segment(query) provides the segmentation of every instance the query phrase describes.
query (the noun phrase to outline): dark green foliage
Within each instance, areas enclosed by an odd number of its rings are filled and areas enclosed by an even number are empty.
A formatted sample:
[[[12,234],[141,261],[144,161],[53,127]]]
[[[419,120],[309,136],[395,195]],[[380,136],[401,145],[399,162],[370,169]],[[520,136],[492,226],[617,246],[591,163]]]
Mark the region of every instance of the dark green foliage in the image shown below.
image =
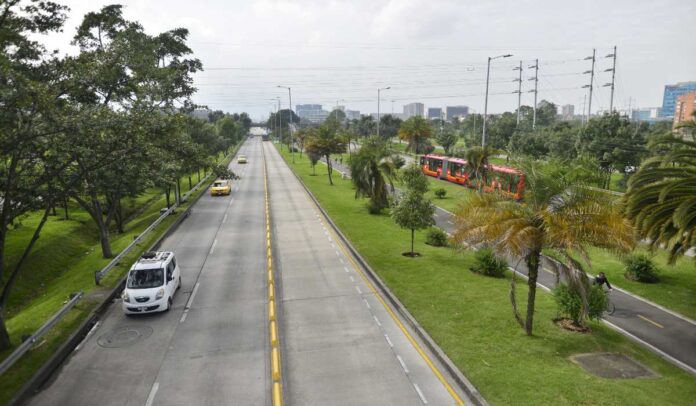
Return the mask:
[[[401,169],[406,163],[405,159],[401,156],[397,154],[396,154],[391,157],[391,158],[394,165],[396,169]]]
[[[503,277],[508,266],[507,262],[497,257],[491,248],[481,248],[474,254],[475,261],[474,265],[469,269],[473,272],[492,277],[501,278]]]
[[[659,277],[658,276],[659,270],[650,258],[644,255],[638,254],[633,254],[626,258],[624,262],[625,266],[625,277],[630,280],[647,283],[655,283],[659,281]]]
[[[448,240],[449,238],[446,232],[439,228],[433,226],[428,232],[426,238],[426,244],[433,246],[441,247],[445,247],[449,245]]]
[[[569,287],[567,284],[561,283],[553,290],[554,298],[557,304],[560,313],[564,316],[569,318],[577,325],[583,325],[585,318],[583,314],[582,298],[580,294]],[[600,318],[607,307],[608,302],[606,294],[601,286],[594,285],[589,289],[587,301],[588,305],[587,314],[587,318],[592,320]]]
[[[437,198],[442,199],[446,196],[447,192],[446,189],[442,188],[439,188],[434,190],[434,193]]]

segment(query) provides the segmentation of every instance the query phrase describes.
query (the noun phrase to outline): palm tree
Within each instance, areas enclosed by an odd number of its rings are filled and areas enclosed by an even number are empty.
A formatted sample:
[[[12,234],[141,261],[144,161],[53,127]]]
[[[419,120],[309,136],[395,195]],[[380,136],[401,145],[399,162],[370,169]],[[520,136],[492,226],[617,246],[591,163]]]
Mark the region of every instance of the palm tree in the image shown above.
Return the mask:
[[[487,184],[487,179],[489,159],[492,156],[500,153],[500,151],[492,148],[488,145],[484,147],[475,146],[468,149],[464,155],[471,173],[477,182],[477,190],[482,191],[485,184]]]
[[[333,185],[332,177],[333,167],[330,158],[331,154],[336,154],[345,152],[346,146],[344,138],[338,135],[337,134],[335,129],[328,125],[323,125],[315,132],[313,132],[308,135],[305,141],[305,148],[307,153],[316,156],[320,156],[325,159],[327,166],[327,172],[330,185]]]
[[[418,115],[408,119],[402,123],[398,131],[399,138],[408,142],[406,149],[407,152],[412,152],[416,154],[422,153],[424,148],[432,134],[432,128],[429,122],[423,117]]]
[[[624,197],[626,205],[626,214],[635,226],[639,238],[649,240],[652,248],[665,247],[670,250],[669,262],[674,263],[677,258],[696,245],[696,141],[684,139],[671,134],[649,143],[649,150],[659,150],[658,154],[644,161],[637,172],[629,180],[627,193]]]
[[[529,189],[523,204],[502,199],[496,194],[473,194],[461,204],[456,217],[456,230],[453,236],[454,241],[471,245],[482,244],[490,245],[498,252],[513,258],[523,258],[528,271],[528,296],[526,314],[524,321],[517,309],[513,277],[510,295],[514,316],[527,335],[532,334],[537,278],[543,250],[559,261],[552,264],[556,271],[563,272],[572,288],[579,292],[587,310],[586,297],[588,281],[583,265],[576,257],[581,258],[590,263],[587,251],[588,246],[601,247],[623,252],[633,247],[631,226],[621,215],[620,205],[608,194],[565,181],[548,168],[541,167],[537,164],[530,164],[525,170]]]
[[[389,193],[394,191],[393,181],[397,176],[397,169],[395,164],[392,159],[384,142],[375,138],[369,138],[356,153],[351,156],[349,163],[351,178],[356,190],[355,198],[366,197],[371,199],[373,207],[381,209],[388,206],[388,201]]]

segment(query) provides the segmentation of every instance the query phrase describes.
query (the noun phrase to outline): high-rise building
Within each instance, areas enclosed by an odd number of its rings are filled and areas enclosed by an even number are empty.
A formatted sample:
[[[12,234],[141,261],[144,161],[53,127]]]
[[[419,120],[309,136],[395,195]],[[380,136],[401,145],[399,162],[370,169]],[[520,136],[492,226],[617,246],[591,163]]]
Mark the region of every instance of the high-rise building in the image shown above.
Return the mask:
[[[345,109],[346,119],[351,120],[356,119],[360,119],[360,111],[355,110],[351,110],[347,109],[346,111]]]
[[[687,121],[694,119],[693,115],[696,108],[696,91],[694,92],[690,92],[679,96],[676,103],[673,123],[673,127],[675,127],[681,123]]]
[[[666,85],[664,91],[662,110],[662,117],[668,118],[672,118],[674,117],[677,98],[681,95],[696,91],[696,81],[689,82],[682,82],[672,85]]]
[[[574,105],[568,104],[567,105],[563,105],[561,109],[561,115],[563,120],[572,120],[574,117]]]
[[[662,115],[662,108],[658,107],[651,107],[647,108],[639,108],[631,110],[631,120],[634,121],[655,122],[665,120]]]
[[[428,112],[427,117],[429,119],[441,119],[442,117],[442,108],[434,108],[430,107],[432,108],[428,108]]]
[[[465,118],[468,116],[469,112],[469,107],[467,106],[447,106],[446,109],[446,119],[449,120],[456,117],[459,118]]]
[[[412,103],[404,105],[403,108],[403,113],[406,118],[409,118],[417,115],[422,116],[424,116],[424,105],[425,104],[416,102],[417,103]]]
[[[305,119],[311,122],[315,123],[319,123],[325,120],[328,116],[329,112],[323,110],[322,105],[318,104],[303,104],[299,105],[296,105],[296,109],[295,111],[297,115],[300,119]]]

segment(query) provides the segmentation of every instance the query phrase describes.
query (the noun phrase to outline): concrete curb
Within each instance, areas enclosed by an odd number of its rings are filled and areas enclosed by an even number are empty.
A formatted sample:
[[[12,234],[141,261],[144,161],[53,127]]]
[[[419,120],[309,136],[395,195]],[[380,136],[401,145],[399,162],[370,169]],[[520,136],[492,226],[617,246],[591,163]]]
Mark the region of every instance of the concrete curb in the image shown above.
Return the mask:
[[[408,311],[405,307],[389,289],[365,260],[352,245],[348,239],[335,224],[316,198],[297,174],[292,170],[293,174],[299,182],[330,225],[366,273],[392,306],[416,333],[422,341],[455,380],[458,385],[471,399],[474,404],[478,406],[488,406],[488,403],[472,383],[462,373]]]
[[[111,290],[109,294],[87,318],[76,331],[72,333],[69,337],[56,351],[34,374],[18,391],[8,403],[9,406],[20,405],[25,404],[32,396],[40,391],[43,386],[59,368],[66,359],[72,354],[75,349],[86,337],[97,323],[100,317],[124,288],[126,280],[125,275],[118,284]],[[188,207],[153,243],[146,251],[156,250],[161,245],[162,241],[177,229],[189,215],[194,204],[202,197],[205,192],[201,192],[193,199]],[[240,143],[232,156],[233,159],[242,144]]]

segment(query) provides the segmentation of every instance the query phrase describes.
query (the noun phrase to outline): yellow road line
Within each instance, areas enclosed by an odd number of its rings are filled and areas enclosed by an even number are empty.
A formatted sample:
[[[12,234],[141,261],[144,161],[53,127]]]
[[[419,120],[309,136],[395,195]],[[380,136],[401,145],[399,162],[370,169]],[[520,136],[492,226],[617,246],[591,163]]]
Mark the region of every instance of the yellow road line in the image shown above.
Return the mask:
[[[638,317],[658,327],[659,328],[664,328],[664,326],[646,317],[639,314],[637,314]]]
[[[335,232],[332,227],[328,227],[339,247],[351,263],[353,267],[362,278],[366,284],[384,307],[391,317],[419,354],[443,385],[458,405],[465,405],[465,403],[458,394],[447,381],[429,357],[418,343],[412,336],[391,308],[385,301],[359,265],[355,261],[352,255],[349,254],[340,238]]]
[[[270,202],[269,198],[267,170],[265,153],[262,144],[264,186],[265,211],[266,231],[266,245],[267,267],[266,266],[268,289],[268,300],[269,336],[271,347],[270,359],[272,383],[272,402],[273,406],[282,406],[283,399],[282,388],[280,343],[277,325],[277,317],[275,305],[275,287],[273,271],[273,262],[271,238]]]

